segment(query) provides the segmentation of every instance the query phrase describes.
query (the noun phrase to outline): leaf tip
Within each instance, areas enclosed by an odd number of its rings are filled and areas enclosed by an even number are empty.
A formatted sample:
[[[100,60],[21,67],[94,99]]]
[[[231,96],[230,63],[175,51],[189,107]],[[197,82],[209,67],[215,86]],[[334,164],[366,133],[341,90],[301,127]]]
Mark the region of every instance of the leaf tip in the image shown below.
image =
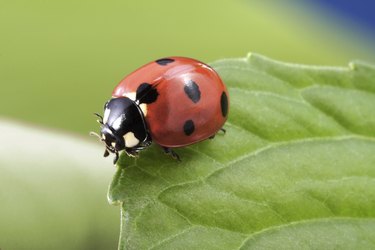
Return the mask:
[[[117,206],[122,205],[122,201],[114,197],[109,193],[111,192],[108,192],[107,196],[107,200],[110,205]]]

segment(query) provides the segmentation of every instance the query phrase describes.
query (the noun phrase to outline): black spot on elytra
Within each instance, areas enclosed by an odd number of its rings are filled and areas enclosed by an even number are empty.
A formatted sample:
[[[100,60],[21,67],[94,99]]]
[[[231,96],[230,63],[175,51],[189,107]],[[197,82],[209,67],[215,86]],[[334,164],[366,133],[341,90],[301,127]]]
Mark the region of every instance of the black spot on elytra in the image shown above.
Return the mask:
[[[188,136],[192,134],[194,132],[195,128],[194,122],[191,120],[187,120],[184,125],[183,127],[184,133]]]
[[[199,87],[194,81],[190,80],[186,82],[185,83],[184,90],[188,97],[195,103],[196,103],[200,100],[201,94],[199,88]]]
[[[226,116],[228,112],[228,100],[227,96],[225,92],[223,92],[221,96],[221,100],[220,101],[221,105],[221,109],[223,117],[227,117]]]
[[[174,59],[166,58],[161,58],[163,59],[159,59],[155,61],[156,63],[162,66],[165,66],[170,63],[174,62]]]
[[[136,91],[136,100],[140,103],[144,103],[149,104],[156,101],[157,98],[159,94],[156,89],[151,84],[147,83],[143,83],[141,84],[140,84]]]

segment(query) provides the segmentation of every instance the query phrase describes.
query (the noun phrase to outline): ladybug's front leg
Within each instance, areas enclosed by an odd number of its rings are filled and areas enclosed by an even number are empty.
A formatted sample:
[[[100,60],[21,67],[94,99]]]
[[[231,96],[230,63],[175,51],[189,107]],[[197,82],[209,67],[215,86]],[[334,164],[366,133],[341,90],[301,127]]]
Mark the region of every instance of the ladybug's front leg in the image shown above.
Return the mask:
[[[140,145],[130,148],[126,148],[125,150],[128,156],[135,157],[139,157],[139,152],[147,147],[151,145],[152,141],[150,136],[148,136]]]
[[[126,149],[125,150],[126,154],[131,157],[139,157],[139,150],[135,148],[128,148]]]
[[[179,155],[170,148],[166,147],[162,147],[165,153],[169,155],[174,159],[178,161],[182,161],[181,160],[179,156]]]

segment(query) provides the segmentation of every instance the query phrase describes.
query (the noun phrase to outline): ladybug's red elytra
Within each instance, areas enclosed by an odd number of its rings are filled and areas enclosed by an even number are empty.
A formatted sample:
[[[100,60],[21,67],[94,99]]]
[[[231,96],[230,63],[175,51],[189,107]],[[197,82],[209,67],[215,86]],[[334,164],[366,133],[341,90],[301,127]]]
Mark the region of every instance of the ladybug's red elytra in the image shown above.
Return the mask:
[[[105,103],[103,117],[97,114],[100,118],[101,128],[100,138],[106,145],[104,156],[108,156],[110,152],[115,154],[114,163],[118,160],[119,152],[123,150],[130,156],[137,156],[139,151],[150,145],[152,141],[161,146],[166,153],[179,160],[178,155],[171,149],[189,145],[213,137],[220,130],[227,119],[229,103],[229,98],[227,89],[217,73],[209,66],[197,60],[183,57],[167,57],[148,63],[125,77],[114,89],[110,100]]]

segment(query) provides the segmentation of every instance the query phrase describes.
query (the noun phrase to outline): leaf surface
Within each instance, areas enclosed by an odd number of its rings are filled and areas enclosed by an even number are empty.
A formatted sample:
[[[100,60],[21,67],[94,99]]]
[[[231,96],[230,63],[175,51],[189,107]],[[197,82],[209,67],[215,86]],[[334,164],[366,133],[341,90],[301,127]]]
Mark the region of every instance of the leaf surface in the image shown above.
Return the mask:
[[[122,157],[109,191],[110,202],[122,204],[122,229],[120,239],[120,249],[265,249],[283,246],[288,249],[315,248],[375,248],[375,242],[375,75],[375,67],[361,62],[353,62],[344,68],[295,65],[274,61],[259,55],[253,54],[244,59],[225,59],[212,64],[229,88],[231,102],[229,120],[225,126],[227,133],[218,135],[212,140],[176,150],[183,160],[180,164],[163,155],[156,145],[145,151],[138,160]]]

